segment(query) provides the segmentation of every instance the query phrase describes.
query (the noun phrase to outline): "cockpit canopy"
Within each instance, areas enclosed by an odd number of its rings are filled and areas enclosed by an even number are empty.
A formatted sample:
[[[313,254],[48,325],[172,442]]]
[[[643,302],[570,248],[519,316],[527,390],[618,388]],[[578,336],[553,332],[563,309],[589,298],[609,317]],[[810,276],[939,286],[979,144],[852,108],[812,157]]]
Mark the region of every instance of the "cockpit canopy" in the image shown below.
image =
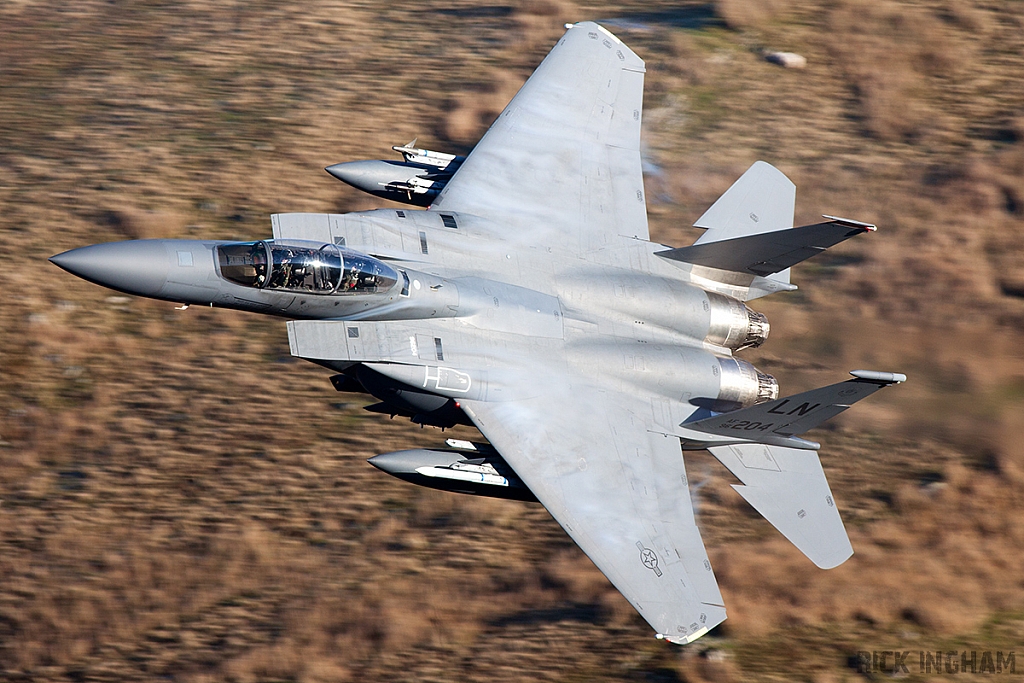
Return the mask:
[[[218,260],[222,277],[245,286],[269,290],[316,294],[352,294],[388,291],[397,282],[398,272],[379,260],[329,244],[295,240],[266,240],[254,242],[226,244],[217,246]]]

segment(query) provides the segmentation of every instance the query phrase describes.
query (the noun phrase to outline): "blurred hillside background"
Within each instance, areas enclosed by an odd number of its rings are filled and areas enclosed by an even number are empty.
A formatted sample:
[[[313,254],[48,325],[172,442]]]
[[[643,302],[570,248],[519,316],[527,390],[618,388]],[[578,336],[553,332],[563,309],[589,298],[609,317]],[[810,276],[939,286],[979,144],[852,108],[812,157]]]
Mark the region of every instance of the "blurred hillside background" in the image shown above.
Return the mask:
[[[32,681],[634,681],[859,680],[849,658],[863,650],[1024,650],[1024,3],[1014,0],[739,0],[606,3],[558,0],[499,5],[472,2],[228,2],[7,0],[0,4],[0,613],[0,679]],[[466,153],[562,33],[564,21],[601,20],[647,61],[644,139],[652,239],[679,247],[698,237],[691,223],[755,160],[764,158],[798,184],[797,224],[812,223],[822,212],[876,223],[880,228],[793,269],[799,290],[754,302],[772,321],[772,339],[743,356],[779,378],[784,394],[839,380],[858,366],[907,372],[910,382],[879,394],[813,434],[857,554],[839,569],[819,571],[728,488],[732,477],[705,453],[686,455],[700,523],[730,613],[725,625],[686,649],[661,643],[540,506],[466,497],[412,487],[374,470],[364,458],[453,436],[360,410],[372,400],[332,391],[325,370],[290,359],[283,322],[229,311],[189,308],[117,295],[67,275],[44,260],[59,251],[96,242],[147,237],[261,238],[270,234],[269,213],[364,210],[384,204],[334,181],[321,168],[343,160],[393,157],[389,147],[412,140],[441,151]],[[794,51],[807,57],[806,69],[785,69],[763,60],[766,50]]]

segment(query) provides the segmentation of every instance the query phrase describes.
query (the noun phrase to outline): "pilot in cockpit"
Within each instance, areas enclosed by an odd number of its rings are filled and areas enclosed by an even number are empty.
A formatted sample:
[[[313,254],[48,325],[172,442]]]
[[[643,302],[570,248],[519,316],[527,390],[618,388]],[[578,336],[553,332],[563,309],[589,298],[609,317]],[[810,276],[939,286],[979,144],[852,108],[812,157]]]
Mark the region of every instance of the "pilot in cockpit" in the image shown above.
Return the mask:
[[[397,282],[398,273],[385,264],[367,256],[347,252],[343,255],[335,244],[318,245],[314,243],[288,244],[280,242],[261,241],[253,243],[224,244],[217,247],[221,276],[245,286],[268,290],[278,290],[319,294],[371,293],[386,290]]]

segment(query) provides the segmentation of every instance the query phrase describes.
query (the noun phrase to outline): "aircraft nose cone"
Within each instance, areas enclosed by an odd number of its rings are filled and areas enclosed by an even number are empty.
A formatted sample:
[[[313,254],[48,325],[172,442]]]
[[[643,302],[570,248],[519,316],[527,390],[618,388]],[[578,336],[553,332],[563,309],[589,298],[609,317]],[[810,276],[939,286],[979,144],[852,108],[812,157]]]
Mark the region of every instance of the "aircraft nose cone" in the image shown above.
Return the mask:
[[[168,269],[168,255],[162,240],[137,240],[93,245],[70,250],[54,256],[49,260],[66,271],[94,283],[124,292],[144,296],[156,296],[165,285]]]

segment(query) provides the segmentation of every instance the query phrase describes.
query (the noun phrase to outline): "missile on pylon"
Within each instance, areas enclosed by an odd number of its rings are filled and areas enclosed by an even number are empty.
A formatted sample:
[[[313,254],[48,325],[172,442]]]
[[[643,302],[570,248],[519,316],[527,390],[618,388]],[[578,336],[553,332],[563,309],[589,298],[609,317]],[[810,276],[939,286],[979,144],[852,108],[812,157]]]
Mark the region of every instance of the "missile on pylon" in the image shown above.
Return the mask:
[[[366,160],[340,163],[325,167],[328,173],[349,185],[368,193],[385,199],[418,206],[428,206],[447,183],[466,157],[464,157],[415,147],[416,139],[406,145],[391,147],[403,156],[404,161]]]
[[[386,473],[409,482],[432,488],[467,494],[524,501],[537,501],[532,492],[518,477],[496,451],[483,444],[474,444],[450,439],[447,444],[454,445],[457,450],[414,449],[383,454],[372,457],[368,462]]]

